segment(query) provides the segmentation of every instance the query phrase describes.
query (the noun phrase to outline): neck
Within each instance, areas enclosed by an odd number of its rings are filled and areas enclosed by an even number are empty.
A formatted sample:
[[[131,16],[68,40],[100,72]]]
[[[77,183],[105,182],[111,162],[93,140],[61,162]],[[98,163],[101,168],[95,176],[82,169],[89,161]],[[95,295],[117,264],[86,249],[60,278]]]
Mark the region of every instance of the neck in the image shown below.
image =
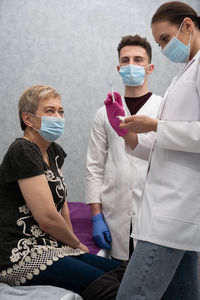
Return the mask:
[[[128,97],[133,98],[140,97],[148,93],[147,81],[145,80],[144,84],[141,86],[131,87],[133,86],[125,86],[125,88],[124,97]]]
[[[24,137],[22,137],[36,144],[39,148],[44,158],[45,154],[46,156],[46,151],[50,144],[50,142],[45,141],[40,135],[39,133],[31,128],[28,127],[24,132]]]

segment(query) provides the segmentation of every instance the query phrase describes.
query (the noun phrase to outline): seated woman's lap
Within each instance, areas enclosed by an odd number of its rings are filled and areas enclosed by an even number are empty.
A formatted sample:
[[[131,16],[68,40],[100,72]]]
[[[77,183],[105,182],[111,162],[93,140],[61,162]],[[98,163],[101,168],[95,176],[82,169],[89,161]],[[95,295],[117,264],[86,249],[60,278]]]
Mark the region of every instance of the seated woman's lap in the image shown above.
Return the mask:
[[[116,268],[120,265],[120,262],[113,260],[108,259],[98,256],[87,253],[82,255],[76,256],[66,256],[53,263],[53,265],[47,267],[47,270],[41,271],[39,275],[35,276],[32,280],[28,280],[25,285],[50,285],[64,288],[75,292],[80,294],[83,290],[87,288],[92,282],[107,272],[112,270]]]
[[[94,255],[90,253],[86,253],[83,255],[77,256],[76,259],[81,260],[81,261],[96,267],[97,268],[105,272],[108,272],[120,266],[122,262],[114,259],[110,259],[106,258],[96,255]]]

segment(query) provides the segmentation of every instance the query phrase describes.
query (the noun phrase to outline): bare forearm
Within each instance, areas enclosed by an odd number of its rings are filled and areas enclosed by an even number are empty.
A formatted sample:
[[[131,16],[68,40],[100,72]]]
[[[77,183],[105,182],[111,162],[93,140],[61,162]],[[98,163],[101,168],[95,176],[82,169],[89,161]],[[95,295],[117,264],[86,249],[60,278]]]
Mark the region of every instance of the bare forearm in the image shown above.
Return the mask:
[[[70,227],[70,228],[73,232],[73,228],[71,223],[69,210],[68,207],[67,203],[66,201],[61,210],[61,214],[69,227]]]
[[[54,217],[48,219],[50,220],[45,220],[47,221],[42,224],[38,224],[41,229],[42,230],[53,237],[54,239],[58,240],[63,243],[72,247],[73,248],[78,248],[80,243],[79,239],[76,236],[73,232],[69,225],[66,222],[62,216],[58,213],[59,214]]]
[[[90,203],[91,215],[93,216],[98,214],[102,212],[102,205],[99,203],[92,203],[91,205]]]
[[[136,134],[132,132],[128,132],[123,138],[124,138],[125,142],[129,145],[132,150],[134,150],[138,143],[138,141],[137,134]]]

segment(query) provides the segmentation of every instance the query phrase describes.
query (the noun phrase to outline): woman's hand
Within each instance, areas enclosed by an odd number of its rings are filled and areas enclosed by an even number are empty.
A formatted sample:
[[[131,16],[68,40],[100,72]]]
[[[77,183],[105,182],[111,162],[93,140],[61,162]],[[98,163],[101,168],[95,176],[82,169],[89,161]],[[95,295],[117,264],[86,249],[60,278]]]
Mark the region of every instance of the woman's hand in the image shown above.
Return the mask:
[[[88,247],[83,244],[82,245],[81,241],[78,247],[80,249],[84,251],[89,253],[89,251]]]
[[[127,129],[132,132],[137,133],[146,133],[152,131],[157,131],[157,128],[158,120],[151,118],[147,116],[139,115],[135,115],[125,118],[123,123],[121,122],[119,127],[122,129]]]

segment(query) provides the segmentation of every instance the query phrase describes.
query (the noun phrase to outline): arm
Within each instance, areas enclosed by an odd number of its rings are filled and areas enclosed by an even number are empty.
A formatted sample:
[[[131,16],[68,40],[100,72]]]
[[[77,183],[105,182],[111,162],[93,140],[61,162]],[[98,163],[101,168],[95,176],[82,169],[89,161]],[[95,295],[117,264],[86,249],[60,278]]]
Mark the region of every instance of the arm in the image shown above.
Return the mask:
[[[172,150],[184,151],[187,152],[200,153],[200,122],[198,121],[189,122],[173,121],[159,121],[158,123],[157,140],[157,146],[161,148],[164,148]]]
[[[93,238],[95,241],[101,248],[110,249],[111,236],[102,214],[102,210],[100,193],[104,180],[104,170],[107,157],[108,145],[107,138],[107,134],[104,127],[105,117],[104,113],[101,108],[96,114],[93,125],[91,131],[91,135],[88,147],[87,158],[87,163],[86,186],[86,204],[90,204],[92,219],[93,226],[92,231]]]
[[[98,214],[102,213],[102,205],[99,203],[94,203],[90,204],[91,213],[92,217]]]
[[[19,186],[23,196],[34,218],[42,230],[57,240],[74,248],[79,248],[86,251],[86,247],[83,246],[73,232],[70,227],[56,209],[50,189],[46,178],[44,174],[32,177],[18,180]],[[37,189],[35,188],[37,185]]]
[[[101,204],[100,194],[101,190],[104,180],[104,169],[107,157],[108,147],[107,134],[104,127],[105,117],[103,114],[102,108],[96,112],[93,124],[91,130],[91,134],[88,146],[86,166],[86,201],[85,199],[86,204],[98,203]]]
[[[65,202],[61,209],[61,214],[63,217],[65,221],[71,230],[73,231],[72,225],[71,223],[69,211],[68,207],[67,202]]]
[[[126,143],[126,149],[127,153],[144,160],[148,160],[149,156],[153,143],[155,139],[155,133],[157,130],[157,120],[146,116],[141,116],[136,115],[129,117],[125,118],[123,123],[120,123],[120,128],[124,128],[128,129],[128,134],[127,134],[123,137]],[[137,132],[139,133],[134,133]]]
[[[141,133],[152,131],[157,133],[156,139],[158,147],[173,150],[183,151],[187,152],[200,153],[200,121],[166,121],[153,119],[146,116],[132,116],[125,119],[125,123],[120,123],[120,128],[125,128],[132,132]]]

